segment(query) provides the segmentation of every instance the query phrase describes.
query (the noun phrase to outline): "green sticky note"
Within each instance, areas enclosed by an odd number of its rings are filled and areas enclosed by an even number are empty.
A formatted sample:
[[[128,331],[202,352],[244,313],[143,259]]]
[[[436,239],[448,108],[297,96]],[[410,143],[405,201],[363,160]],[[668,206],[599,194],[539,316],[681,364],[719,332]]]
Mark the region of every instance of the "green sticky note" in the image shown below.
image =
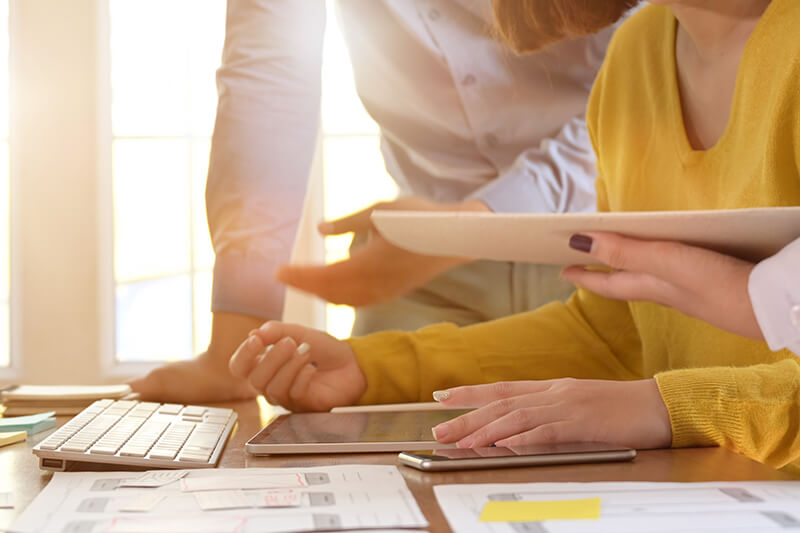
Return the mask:
[[[553,520],[596,520],[600,518],[601,498],[549,501],[491,501],[486,503],[479,518],[480,522],[523,522]]]

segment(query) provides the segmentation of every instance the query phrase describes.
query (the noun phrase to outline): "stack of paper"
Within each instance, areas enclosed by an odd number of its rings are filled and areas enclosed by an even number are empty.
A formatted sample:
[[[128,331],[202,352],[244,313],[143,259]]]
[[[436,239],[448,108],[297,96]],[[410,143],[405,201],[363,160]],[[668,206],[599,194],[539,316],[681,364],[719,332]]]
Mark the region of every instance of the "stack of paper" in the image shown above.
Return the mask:
[[[131,394],[131,389],[127,384],[121,385],[99,386],[44,386],[20,385],[4,390],[0,395],[0,400],[6,407],[5,415],[22,415],[52,411],[59,415],[68,415],[77,414],[97,400],[104,399],[121,399]]]
[[[18,442],[25,441],[27,437],[27,431],[7,431],[3,430],[5,431],[0,431],[0,447],[10,445]]]

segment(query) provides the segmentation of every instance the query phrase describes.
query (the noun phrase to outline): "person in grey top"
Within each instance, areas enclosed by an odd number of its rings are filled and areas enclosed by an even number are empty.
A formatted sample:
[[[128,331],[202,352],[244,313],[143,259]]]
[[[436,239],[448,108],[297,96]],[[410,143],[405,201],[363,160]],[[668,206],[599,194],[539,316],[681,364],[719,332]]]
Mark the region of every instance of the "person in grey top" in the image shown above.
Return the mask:
[[[452,259],[424,257],[400,250],[369,230],[368,211],[319,225],[323,233],[357,232],[350,259],[336,265],[287,265],[298,225],[318,131],[322,41],[326,16],[324,0],[228,0],[225,47],[218,77],[219,100],[207,186],[207,213],[215,251],[212,338],[208,350],[194,360],[166,365],[131,383],[144,398],[188,402],[247,398],[259,393],[229,374],[227,360],[249,331],[269,319],[281,319],[285,283],[332,301],[358,306],[354,335],[386,329],[415,329],[434,322],[449,321],[463,325],[524,311],[569,294],[573,287],[558,279],[559,268],[485,261],[466,263]],[[589,37],[560,43],[533,55],[517,57],[492,35],[491,0],[339,0],[337,5],[353,66],[357,90],[364,106],[380,127],[381,147],[387,170],[400,187],[401,198],[381,208],[541,213],[585,212],[594,210],[595,159],[583,119],[586,100],[614,28]]]

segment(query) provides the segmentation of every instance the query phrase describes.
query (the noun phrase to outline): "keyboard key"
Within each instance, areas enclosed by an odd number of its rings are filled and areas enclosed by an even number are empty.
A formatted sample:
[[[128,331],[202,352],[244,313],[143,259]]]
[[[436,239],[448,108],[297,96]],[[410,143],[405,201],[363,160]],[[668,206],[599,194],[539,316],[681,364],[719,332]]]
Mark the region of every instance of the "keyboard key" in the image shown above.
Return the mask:
[[[165,404],[157,411],[161,414],[176,415],[180,413],[184,406],[177,404]]]
[[[182,415],[185,417],[201,417],[207,410],[207,408],[198,406],[188,406],[183,410]]]

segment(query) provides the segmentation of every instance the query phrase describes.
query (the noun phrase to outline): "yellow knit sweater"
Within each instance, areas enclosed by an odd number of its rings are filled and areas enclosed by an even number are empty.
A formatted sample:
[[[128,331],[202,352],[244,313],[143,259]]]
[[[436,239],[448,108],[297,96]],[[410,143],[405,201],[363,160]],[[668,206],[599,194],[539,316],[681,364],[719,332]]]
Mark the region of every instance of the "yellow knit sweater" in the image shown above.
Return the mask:
[[[629,380],[655,377],[670,414],[674,447],[721,444],[776,467],[800,460],[800,359],[787,351],[771,352],[765,343],[740,337],[656,304],[609,301],[585,290],[578,290],[567,303],[553,303],[531,312],[460,329],[450,324],[434,325],[414,333],[387,332],[349,340],[369,383],[360,403],[430,401],[432,390],[486,382],[566,377]],[[762,206],[800,205],[800,37],[800,4],[795,0],[773,0],[750,38],[740,64],[732,111],[725,134],[711,150],[693,151],[684,131],[675,64],[676,20],[665,6],[650,6],[640,11],[617,32],[593,91],[587,117],[599,164],[598,209],[620,211],[740,208]]]

